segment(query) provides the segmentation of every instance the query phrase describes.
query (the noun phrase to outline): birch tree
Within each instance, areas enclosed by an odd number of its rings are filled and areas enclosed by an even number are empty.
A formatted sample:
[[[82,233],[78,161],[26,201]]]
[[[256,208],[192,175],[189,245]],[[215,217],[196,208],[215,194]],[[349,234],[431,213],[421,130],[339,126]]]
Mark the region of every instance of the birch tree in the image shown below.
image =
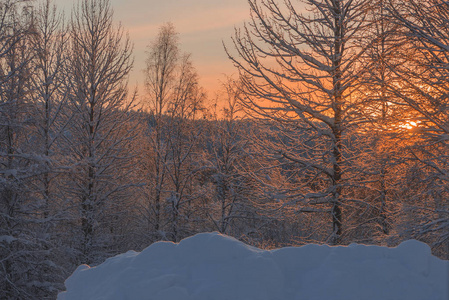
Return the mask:
[[[72,173],[65,184],[71,197],[76,231],[73,239],[80,242],[73,246],[78,250],[76,263],[98,263],[102,259],[119,250],[126,231],[126,217],[128,192],[131,184],[128,180],[132,151],[128,147],[133,137],[133,129],[128,126],[133,105],[133,96],[129,101],[127,89],[127,77],[132,67],[131,45],[127,36],[122,27],[114,25],[112,9],[108,0],[82,0],[73,12],[70,27],[70,63],[67,71],[70,77],[71,86],[69,101],[73,116],[65,135],[68,162],[72,167]]]
[[[32,112],[32,90],[31,77],[33,72],[31,64],[33,53],[30,41],[32,34],[34,36],[32,11],[28,1],[0,1],[0,8],[0,151],[0,298],[9,299],[36,299],[54,296],[57,275],[52,273],[54,269],[49,261],[41,258],[47,257],[50,242],[49,237],[40,229],[49,224],[49,220],[43,217],[44,205],[35,194],[34,183],[41,174],[40,167],[44,159],[35,149],[36,141],[34,133],[36,121]]]
[[[262,164],[259,158],[255,160],[250,149],[251,130],[258,125],[245,119],[242,108],[238,102],[241,91],[239,83],[229,78],[223,85],[217,97],[217,101],[222,103],[223,109],[211,119],[206,138],[206,159],[205,179],[203,184],[210,184],[210,190],[206,199],[207,215],[213,225],[213,229],[222,233],[249,240],[253,233],[258,232],[258,237],[263,236],[263,231],[259,225],[267,223],[258,206],[264,197],[256,188],[254,182],[249,174],[254,170],[254,166]]]
[[[161,235],[164,236],[162,232],[162,212],[164,192],[163,188],[166,181],[166,177],[168,154],[166,147],[164,134],[165,116],[171,97],[179,53],[178,42],[178,37],[172,24],[167,24],[161,27],[157,38],[148,47],[145,75],[145,81],[146,95],[150,112],[150,118],[148,121],[147,135],[149,140],[147,152],[148,158],[144,158],[146,165],[147,189],[145,208],[145,215],[148,231],[153,233],[153,237],[148,237],[151,239],[160,239]]]
[[[181,218],[187,218],[181,211],[183,206],[193,200],[191,187],[195,174],[193,157],[202,131],[197,120],[200,116],[205,95],[198,83],[198,76],[194,68],[189,54],[181,54],[178,37],[173,24],[169,23],[161,27],[157,38],[149,45],[147,55],[147,63],[145,71],[146,83],[146,100],[150,115],[147,134],[148,142],[148,150],[146,160],[147,191],[144,217],[152,235],[151,239],[166,239],[177,241],[186,227],[179,224]]]
[[[205,94],[199,85],[198,80],[198,76],[194,68],[189,55],[185,55],[179,60],[176,79],[171,102],[168,107],[167,115],[168,119],[167,130],[167,149],[169,154],[167,163],[169,184],[168,189],[169,195],[168,202],[170,203],[169,208],[171,214],[170,223],[171,228],[170,232],[171,240],[176,242],[192,233],[189,217],[195,210],[194,206],[195,201],[198,197],[194,187],[195,179],[202,167],[198,163],[200,159],[199,147],[204,125],[201,119],[201,113],[203,109],[203,102],[205,98]]]
[[[66,45],[68,41],[63,22],[62,15],[58,12],[56,7],[51,0],[46,0],[35,9],[34,34],[30,40],[34,54],[32,62],[33,69],[32,84],[32,96],[36,125],[36,137],[39,144],[36,149],[44,158],[42,168],[42,174],[36,188],[41,195],[45,204],[44,217],[48,217],[52,204],[55,205],[55,198],[58,193],[54,181],[59,173],[61,173],[58,160],[61,153],[57,148],[59,139],[67,123],[64,109],[67,103],[68,92],[66,78],[64,72],[65,58],[68,49]]]
[[[245,139],[242,137],[243,125],[237,115],[239,112],[239,108],[237,100],[240,92],[239,86],[230,80],[224,87],[223,97],[226,102],[223,112],[223,120],[217,118],[213,120],[214,126],[211,135],[212,142],[211,157],[209,161],[212,175],[211,175],[215,188],[212,199],[213,203],[216,203],[218,214],[212,210],[208,214],[215,227],[215,229],[224,234],[230,234],[234,221],[242,216],[243,197],[245,197],[244,178],[238,169],[240,161],[244,156]]]
[[[38,215],[41,219],[33,228],[39,236],[45,237],[46,242],[43,247],[40,259],[47,267],[42,273],[48,274],[49,280],[46,284],[53,294],[60,289],[70,267],[65,260],[61,259],[62,254],[61,239],[63,235],[60,230],[62,227],[64,200],[61,187],[61,176],[63,168],[61,164],[62,152],[60,148],[60,137],[67,123],[67,117],[64,110],[67,103],[66,77],[63,71],[65,62],[67,37],[61,15],[51,0],[46,0],[33,8],[33,24],[32,28],[33,34],[29,36],[30,51],[32,55],[30,63],[30,110],[26,111],[33,120],[33,127],[29,135],[32,142],[33,152],[40,158],[36,176],[29,186],[40,208]]]

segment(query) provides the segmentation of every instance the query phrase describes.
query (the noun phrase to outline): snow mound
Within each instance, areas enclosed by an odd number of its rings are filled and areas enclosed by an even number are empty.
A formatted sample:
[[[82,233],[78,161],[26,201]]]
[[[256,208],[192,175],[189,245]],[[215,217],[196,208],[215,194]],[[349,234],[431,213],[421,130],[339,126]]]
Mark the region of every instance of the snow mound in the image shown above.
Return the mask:
[[[203,233],[183,240],[178,244],[167,242],[157,242],[139,253],[132,251],[113,257],[96,267],[81,266],[64,282],[68,291],[58,294],[58,300],[84,300],[95,299],[122,300],[127,299],[168,300],[325,300],[380,300],[414,300],[449,300],[449,262],[432,256],[429,248],[426,244],[413,240],[407,241],[394,248],[390,248],[352,244],[347,247],[331,247],[323,245],[308,245],[300,247],[291,247],[268,251],[261,250],[244,244],[233,238],[214,233]]]

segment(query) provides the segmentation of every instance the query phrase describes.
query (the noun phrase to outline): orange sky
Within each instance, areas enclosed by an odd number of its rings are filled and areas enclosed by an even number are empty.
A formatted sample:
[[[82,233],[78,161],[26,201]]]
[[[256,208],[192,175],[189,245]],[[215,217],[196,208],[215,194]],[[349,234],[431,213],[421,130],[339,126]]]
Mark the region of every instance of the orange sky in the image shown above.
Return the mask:
[[[229,75],[235,74],[235,69],[226,56],[222,45],[222,41],[231,46],[230,38],[233,34],[235,26],[240,27],[249,15],[249,7],[246,0],[111,0],[114,13],[115,20],[121,22],[125,29],[129,31],[130,37],[134,45],[134,54],[135,60],[134,69],[130,78],[130,86],[142,85],[143,81],[142,69],[144,68],[146,46],[155,38],[161,25],[166,22],[172,22],[180,34],[181,47],[183,51],[191,53],[194,64],[200,76],[200,84],[207,89],[209,95],[213,96],[214,91],[218,88],[220,80],[224,80],[224,74]],[[76,0],[55,0],[56,4],[68,13]],[[139,94],[143,92],[139,87]]]

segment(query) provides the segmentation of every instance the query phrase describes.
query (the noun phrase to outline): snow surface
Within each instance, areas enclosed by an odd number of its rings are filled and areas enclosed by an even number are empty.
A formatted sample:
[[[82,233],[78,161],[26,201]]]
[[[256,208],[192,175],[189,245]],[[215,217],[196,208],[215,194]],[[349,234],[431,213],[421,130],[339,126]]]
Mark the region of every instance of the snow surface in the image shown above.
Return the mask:
[[[68,291],[58,294],[58,300],[84,300],[95,299],[122,300],[126,299],[165,300],[342,300],[445,300],[449,299],[449,261],[441,260],[431,255],[430,249],[426,244],[413,240],[404,242],[395,248],[352,244],[346,247],[331,247],[324,245],[311,245],[283,248],[270,251],[261,250],[244,244],[233,238],[214,233],[203,233],[183,240],[178,244],[167,242],[159,242],[151,245],[140,253],[132,251],[113,257],[96,267],[81,266],[64,282]]]

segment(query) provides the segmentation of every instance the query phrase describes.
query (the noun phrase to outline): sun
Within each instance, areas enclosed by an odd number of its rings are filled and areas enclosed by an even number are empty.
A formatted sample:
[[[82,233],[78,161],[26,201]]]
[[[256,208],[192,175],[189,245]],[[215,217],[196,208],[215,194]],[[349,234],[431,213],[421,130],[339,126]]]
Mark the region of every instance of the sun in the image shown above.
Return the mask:
[[[398,126],[401,128],[409,130],[415,129],[421,122],[419,121],[407,121],[402,123]]]

